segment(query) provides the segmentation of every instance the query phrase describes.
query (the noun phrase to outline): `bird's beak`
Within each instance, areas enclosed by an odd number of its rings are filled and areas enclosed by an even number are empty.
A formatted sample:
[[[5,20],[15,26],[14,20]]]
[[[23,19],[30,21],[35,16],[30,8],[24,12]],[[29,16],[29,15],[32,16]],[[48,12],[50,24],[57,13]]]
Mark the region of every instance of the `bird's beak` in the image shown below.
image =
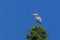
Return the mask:
[[[33,16],[35,15],[33,14],[32,14]]]

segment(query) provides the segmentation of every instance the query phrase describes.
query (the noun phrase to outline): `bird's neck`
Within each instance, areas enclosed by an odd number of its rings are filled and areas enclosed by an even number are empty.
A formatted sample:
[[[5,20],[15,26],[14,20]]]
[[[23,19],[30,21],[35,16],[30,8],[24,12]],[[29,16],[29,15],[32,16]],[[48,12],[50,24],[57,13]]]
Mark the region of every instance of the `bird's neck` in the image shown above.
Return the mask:
[[[40,16],[36,16],[34,17],[38,17]]]

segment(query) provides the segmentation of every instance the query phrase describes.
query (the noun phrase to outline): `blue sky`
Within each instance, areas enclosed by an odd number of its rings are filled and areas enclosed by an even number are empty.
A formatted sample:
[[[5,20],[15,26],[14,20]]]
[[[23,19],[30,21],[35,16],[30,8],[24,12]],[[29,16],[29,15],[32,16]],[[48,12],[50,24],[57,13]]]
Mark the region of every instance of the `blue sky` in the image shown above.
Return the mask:
[[[43,23],[42,21],[41,26],[45,27],[46,29],[47,27],[47,30],[50,35],[51,36],[47,39],[52,40],[60,40],[60,1],[58,0],[0,0],[0,40],[27,40],[25,37],[25,36],[28,32],[28,31],[31,27],[32,26],[36,25],[36,20],[35,22],[34,16],[32,16],[33,13],[38,12],[42,19],[43,19]]]

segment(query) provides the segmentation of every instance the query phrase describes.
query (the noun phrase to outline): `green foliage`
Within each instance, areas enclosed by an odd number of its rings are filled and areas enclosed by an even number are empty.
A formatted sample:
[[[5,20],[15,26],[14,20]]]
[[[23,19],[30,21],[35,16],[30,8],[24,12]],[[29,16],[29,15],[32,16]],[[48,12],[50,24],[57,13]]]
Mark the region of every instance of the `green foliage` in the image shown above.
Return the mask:
[[[30,31],[30,33],[26,35],[26,38],[29,40],[47,40],[48,34],[46,31],[46,29],[41,27],[42,26],[34,26],[30,29],[29,33]]]

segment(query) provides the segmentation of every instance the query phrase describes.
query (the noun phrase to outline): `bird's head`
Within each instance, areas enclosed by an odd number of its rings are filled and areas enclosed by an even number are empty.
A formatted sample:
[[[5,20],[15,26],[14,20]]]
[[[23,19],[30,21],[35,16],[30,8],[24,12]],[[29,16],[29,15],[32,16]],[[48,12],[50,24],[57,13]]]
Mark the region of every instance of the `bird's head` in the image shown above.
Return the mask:
[[[36,13],[31,15],[34,15],[32,16],[38,17],[38,14]]]

